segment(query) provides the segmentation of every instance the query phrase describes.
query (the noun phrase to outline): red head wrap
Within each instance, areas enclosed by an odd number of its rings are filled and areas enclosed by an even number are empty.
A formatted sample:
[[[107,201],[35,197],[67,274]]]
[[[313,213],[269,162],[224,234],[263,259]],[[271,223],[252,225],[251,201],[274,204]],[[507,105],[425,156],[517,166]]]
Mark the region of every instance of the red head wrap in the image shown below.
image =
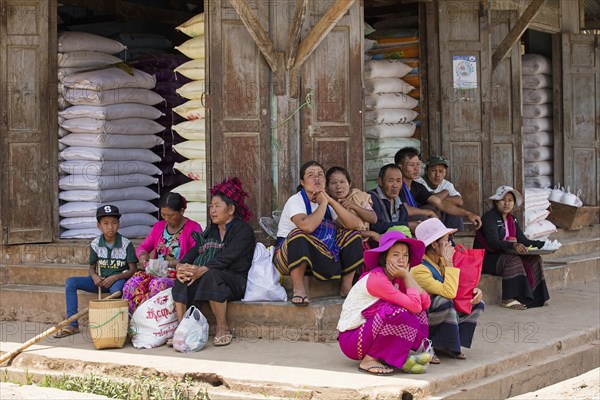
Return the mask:
[[[248,193],[243,190],[241,181],[236,177],[229,178],[220,183],[214,185],[210,191],[211,195],[221,194],[229,198],[236,204],[239,215],[242,220],[246,222],[251,218],[252,214],[245,203],[245,199],[248,197]]]

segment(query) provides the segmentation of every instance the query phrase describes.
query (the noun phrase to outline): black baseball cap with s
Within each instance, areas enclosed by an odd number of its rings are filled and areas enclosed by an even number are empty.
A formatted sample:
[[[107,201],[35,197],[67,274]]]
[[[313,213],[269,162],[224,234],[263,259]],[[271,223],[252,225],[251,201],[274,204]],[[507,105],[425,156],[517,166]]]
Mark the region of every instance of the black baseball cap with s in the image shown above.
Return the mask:
[[[104,205],[100,207],[99,207],[96,212],[96,217],[99,222],[102,217],[109,216],[113,216],[119,218],[120,218],[121,215],[119,210],[116,206],[112,205]]]

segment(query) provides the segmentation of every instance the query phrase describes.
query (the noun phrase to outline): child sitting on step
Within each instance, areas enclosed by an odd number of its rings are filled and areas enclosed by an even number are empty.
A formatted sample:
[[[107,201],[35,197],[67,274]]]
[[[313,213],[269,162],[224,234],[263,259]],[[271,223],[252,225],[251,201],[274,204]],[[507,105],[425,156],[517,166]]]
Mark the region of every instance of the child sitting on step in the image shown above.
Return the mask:
[[[66,280],[65,286],[67,318],[69,318],[78,312],[78,304],[77,291],[81,290],[93,293],[100,290],[112,294],[123,289],[125,283],[136,271],[137,259],[132,242],[118,233],[120,214],[118,208],[112,205],[105,205],[98,208],[96,213],[97,225],[103,234],[91,242],[90,246],[89,269],[89,275],[84,277],[71,277]],[[62,338],[79,333],[78,321],[76,320],[58,331],[53,337]]]

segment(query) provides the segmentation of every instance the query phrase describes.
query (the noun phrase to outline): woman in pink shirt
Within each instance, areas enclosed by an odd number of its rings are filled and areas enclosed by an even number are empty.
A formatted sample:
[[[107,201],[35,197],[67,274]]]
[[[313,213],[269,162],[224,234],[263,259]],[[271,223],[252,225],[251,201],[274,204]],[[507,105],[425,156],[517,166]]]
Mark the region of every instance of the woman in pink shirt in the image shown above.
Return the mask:
[[[359,371],[379,375],[388,375],[394,372],[393,367],[402,368],[411,350],[416,350],[428,336],[428,327],[426,311],[430,304],[430,297],[414,280],[409,273],[409,267],[420,264],[425,248],[423,242],[408,238],[400,232],[393,231],[382,234],[379,247],[365,252],[364,257],[365,266],[371,271],[362,276],[352,288],[343,305],[337,328],[339,332],[338,340],[343,353],[351,359],[360,360]]]
[[[186,199],[178,193],[170,192],[162,197],[159,203],[160,212],[162,219],[154,225],[146,239],[138,247],[136,252],[141,270],[127,281],[123,289],[123,298],[128,300],[130,314],[134,312],[143,302],[160,292],[173,286],[175,275],[175,270],[180,258],[195,245],[195,241],[192,237],[193,232],[202,232],[201,226],[196,222],[184,216],[187,205]],[[169,276],[163,277],[153,276],[145,271],[151,258],[166,261],[169,271]]]

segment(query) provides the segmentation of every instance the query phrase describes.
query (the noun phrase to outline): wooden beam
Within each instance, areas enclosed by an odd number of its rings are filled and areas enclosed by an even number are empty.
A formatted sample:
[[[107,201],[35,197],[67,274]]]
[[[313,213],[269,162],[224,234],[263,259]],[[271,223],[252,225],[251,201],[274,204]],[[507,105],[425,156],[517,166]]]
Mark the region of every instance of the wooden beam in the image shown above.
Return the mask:
[[[323,14],[321,18],[299,45],[294,68],[300,67],[324,39],[329,32],[334,28],[337,23],[353,5],[356,0],[336,0],[334,4]]]
[[[517,42],[527,28],[530,23],[541,10],[546,0],[532,0],[529,4],[514,26],[493,54],[492,59],[492,70],[496,68],[499,64],[508,54],[513,45]]]
[[[299,44],[302,26],[304,25],[305,18],[308,6],[308,0],[296,0],[295,10],[295,14],[293,22],[285,52],[286,64],[286,69],[290,70],[294,65]]]
[[[246,0],[229,0],[232,5],[242,20],[248,31],[266,60],[273,72],[276,72],[280,67],[278,63],[278,59],[277,52],[272,42]]]

